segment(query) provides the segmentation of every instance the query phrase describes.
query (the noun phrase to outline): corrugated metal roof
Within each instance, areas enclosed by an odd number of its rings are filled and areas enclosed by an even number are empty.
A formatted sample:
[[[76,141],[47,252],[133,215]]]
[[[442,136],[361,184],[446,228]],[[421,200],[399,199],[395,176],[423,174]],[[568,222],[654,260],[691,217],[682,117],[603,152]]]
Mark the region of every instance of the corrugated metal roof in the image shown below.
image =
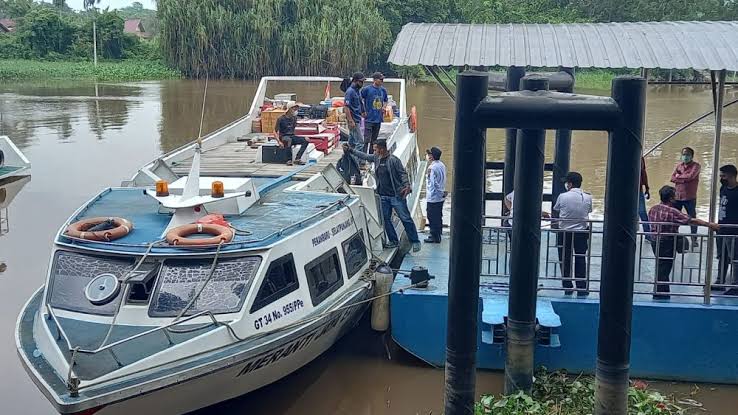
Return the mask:
[[[567,24],[492,24],[486,25],[410,23],[404,26],[393,46],[388,61],[400,65],[459,66],[518,66],[549,67],[644,68],[715,70],[738,70],[738,22],[732,21],[715,22],[658,22]]]

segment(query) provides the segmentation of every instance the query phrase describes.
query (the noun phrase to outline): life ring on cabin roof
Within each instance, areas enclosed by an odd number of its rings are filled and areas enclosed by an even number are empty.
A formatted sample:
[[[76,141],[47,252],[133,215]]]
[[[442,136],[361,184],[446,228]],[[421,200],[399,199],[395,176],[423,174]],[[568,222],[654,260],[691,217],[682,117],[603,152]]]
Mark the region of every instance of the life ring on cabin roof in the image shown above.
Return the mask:
[[[409,129],[411,133],[415,133],[417,130],[417,111],[415,106],[414,105],[411,109],[410,115],[408,121],[409,125]]]
[[[187,224],[171,229],[166,235],[166,240],[170,245],[181,246],[194,246],[217,245],[221,243],[228,243],[233,239],[234,233],[232,229],[225,226],[214,224]],[[187,238],[194,234],[209,234],[214,236],[208,238]]]
[[[67,227],[65,234],[71,237],[81,239],[94,241],[109,242],[123,237],[130,233],[133,228],[133,223],[126,219],[118,217],[98,217],[81,220],[71,224]],[[91,229],[108,221],[112,222],[114,227],[110,229],[97,230],[97,231]]]

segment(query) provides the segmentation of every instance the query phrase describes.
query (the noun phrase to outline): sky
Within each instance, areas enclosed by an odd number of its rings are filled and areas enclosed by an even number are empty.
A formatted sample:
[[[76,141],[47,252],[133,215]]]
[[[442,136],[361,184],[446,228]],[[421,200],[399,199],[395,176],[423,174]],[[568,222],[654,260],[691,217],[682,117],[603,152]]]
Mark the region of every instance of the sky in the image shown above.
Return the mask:
[[[112,9],[126,7],[135,1],[138,1],[143,4],[144,7],[148,9],[156,9],[156,4],[154,0],[101,0],[97,7],[104,9],[109,6]],[[81,10],[83,1],[81,0],[66,0],[67,5],[74,9]],[[46,1],[50,3],[50,0]]]

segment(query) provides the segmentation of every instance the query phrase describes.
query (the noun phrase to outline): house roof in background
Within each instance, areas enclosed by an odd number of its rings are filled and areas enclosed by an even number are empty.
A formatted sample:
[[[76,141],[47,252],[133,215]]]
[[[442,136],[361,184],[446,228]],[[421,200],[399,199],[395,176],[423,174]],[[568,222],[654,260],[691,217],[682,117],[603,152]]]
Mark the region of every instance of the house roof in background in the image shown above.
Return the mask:
[[[404,26],[393,45],[388,61],[398,65],[457,66],[501,66],[627,68],[646,68],[716,70],[738,70],[738,21],[716,21],[712,22],[656,22],[565,24],[490,24],[482,25],[411,23]]]
[[[0,31],[9,32],[15,30],[16,24],[15,20],[9,19],[0,19]]]
[[[141,19],[126,19],[124,25],[124,32],[127,33],[140,33],[145,31],[141,21]]]

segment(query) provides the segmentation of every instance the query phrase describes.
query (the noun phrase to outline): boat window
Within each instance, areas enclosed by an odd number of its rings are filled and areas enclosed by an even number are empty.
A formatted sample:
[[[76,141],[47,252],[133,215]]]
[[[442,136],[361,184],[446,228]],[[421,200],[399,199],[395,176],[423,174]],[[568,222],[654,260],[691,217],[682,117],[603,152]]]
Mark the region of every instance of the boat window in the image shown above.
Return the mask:
[[[113,315],[117,309],[122,296],[118,294],[110,297],[106,302],[93,304],[87,297],[86,292],[90,282],[100,276],[111,274],[119,280],[134,267],[133,259],[125,259],[87,255],[70,252],[58,251],[55,256],[50,284],[49,302],[52,307],[82,313],[102,315]]]
[[[349,279],[358,274],[362,267],[366,264],[368,259],[367,248],[364,241],[362,232],[359,232],[347,240],[342,243],[343,254],[346,268],[347,275]]]
[[[192,301],[192,304],[184,315],[192,315],[205,311],[217,314],[238,312],[241,308],[254,277],[257,273],[261,262],[261,257],[244,257],[240,258],[220,260],[211,275],[212,259],[194,260],[165,260],[160,275],[156,293],[149,309],[149,315],[153,317],[177,317]]]
[[[343,285],[343,279],[339,262],[337,248],[332,249],[320,257],[312,261],[305,267],[309,289],[311,294],[312,301],[314,306],[318,305],[339,288]]]
[[[294,260],[292,254],[288,254],[276,260],[271,263],[260,288],[257,294],[250,311],[252,313],[298,289],[299,285]]]

